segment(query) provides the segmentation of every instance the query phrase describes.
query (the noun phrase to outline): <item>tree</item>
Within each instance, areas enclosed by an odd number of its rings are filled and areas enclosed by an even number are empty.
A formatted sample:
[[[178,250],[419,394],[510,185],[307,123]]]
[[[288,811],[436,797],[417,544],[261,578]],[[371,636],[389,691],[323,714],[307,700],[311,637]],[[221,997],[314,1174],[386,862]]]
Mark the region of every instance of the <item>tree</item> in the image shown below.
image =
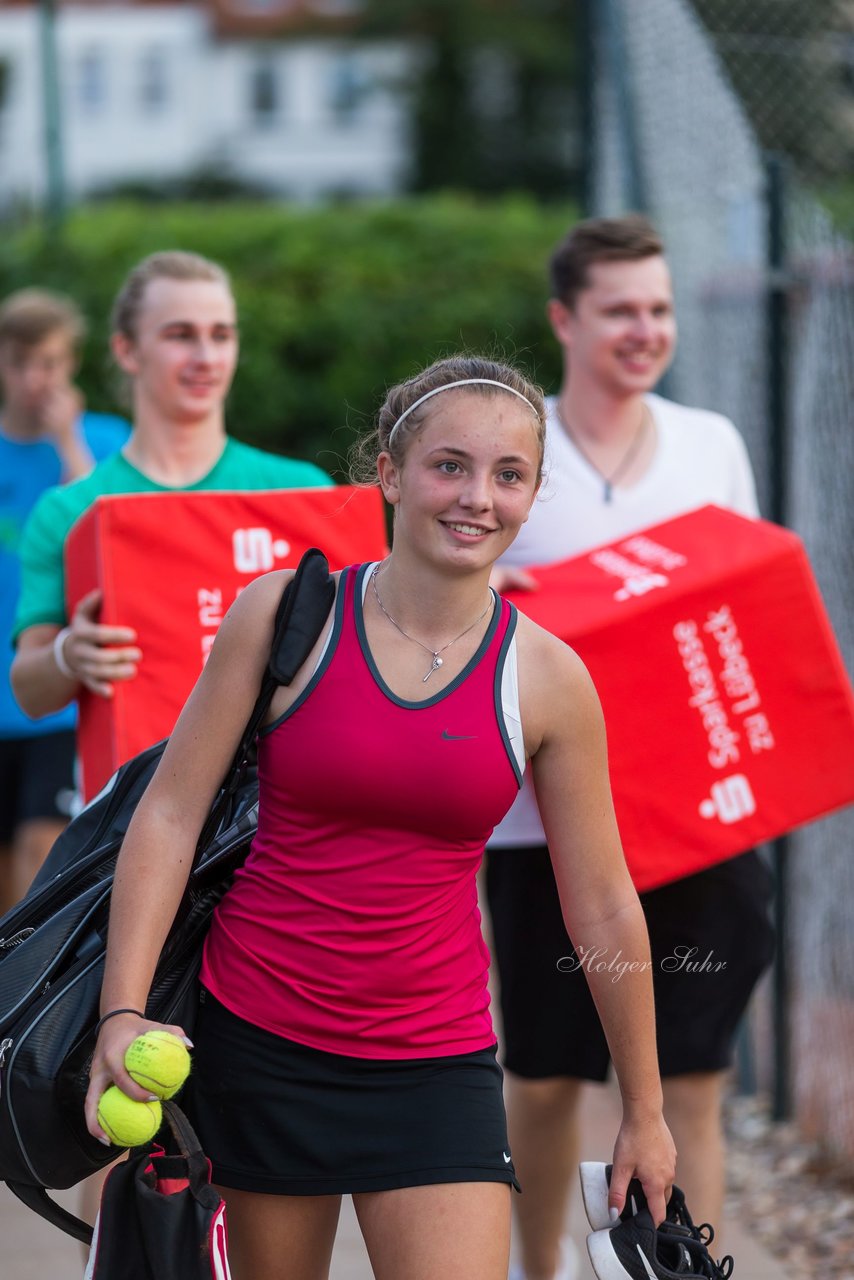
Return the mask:
[[[408,84],[412,111],[414,159],[412,185],[416,191],[448,187],[489,192],[525,189],[542,196],[564,196],[575,184],[578,165],[576,78],[575,6],[557,0],[447,0],[366,0],[361,27],[365,33],[406,38],[414,45],[414,72]]]

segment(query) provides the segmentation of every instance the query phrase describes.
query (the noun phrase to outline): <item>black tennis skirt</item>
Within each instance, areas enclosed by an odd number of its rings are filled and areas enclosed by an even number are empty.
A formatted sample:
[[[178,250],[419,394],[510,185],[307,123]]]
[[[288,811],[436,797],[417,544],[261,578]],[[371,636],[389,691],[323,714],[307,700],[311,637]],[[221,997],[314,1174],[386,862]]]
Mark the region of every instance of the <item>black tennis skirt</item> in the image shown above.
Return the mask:
[[[502,1091],[503,1076],[494,1047],[462,1055],[411,1060],[367,1060],[308,1048],[257,1027],[236,1016],[206,991],[202,991],[194,1035],[193,1072],[180,1098],[213,1165],[213,1181],[220,1186],[268,1194],[313,1195],[376,1191],[428,1184],[464,1182],[505,1182],[519,1190],[508,1143]]]

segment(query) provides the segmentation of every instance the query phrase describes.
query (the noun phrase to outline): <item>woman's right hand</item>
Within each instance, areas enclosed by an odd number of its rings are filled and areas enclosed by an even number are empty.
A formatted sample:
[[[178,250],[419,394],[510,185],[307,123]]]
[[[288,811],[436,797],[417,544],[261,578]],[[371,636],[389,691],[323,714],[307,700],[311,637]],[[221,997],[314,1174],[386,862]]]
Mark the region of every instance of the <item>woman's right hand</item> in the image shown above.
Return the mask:
[[[624,1102],[622,1122],[615,1145],[609,1187],[609,1207],[613,1221],[624,1210],[629,1182],[636,1177],[641,1183],[654,1224],[658,1227],[666,1216],[666,1209],[671,1193],[675,1175],[676,1151],[672,1137],[659,1108],[653,1107],[648,1113],[643,1109],[638,1110]]]
[[[109,1139],[98,1123],[97,1112],[100,1098],[110,1085],[114,1084],[128,1097],[141,1102],[153,1100],[154,1095],[136,1083],[127,1072],[124,1063],[125,1054],[130,1044],[139,1036],[147,1032],[156,1030],[168,1032],[182,1040],[191,1049],[193,1044],[180,1026],[157,1023],[134,1013],[122,1013],[104,1022],[99,1033],[90,1069],[89,1084],[85,1102],[86,1125],[90,1134],[105,1145],[110,1145]]]

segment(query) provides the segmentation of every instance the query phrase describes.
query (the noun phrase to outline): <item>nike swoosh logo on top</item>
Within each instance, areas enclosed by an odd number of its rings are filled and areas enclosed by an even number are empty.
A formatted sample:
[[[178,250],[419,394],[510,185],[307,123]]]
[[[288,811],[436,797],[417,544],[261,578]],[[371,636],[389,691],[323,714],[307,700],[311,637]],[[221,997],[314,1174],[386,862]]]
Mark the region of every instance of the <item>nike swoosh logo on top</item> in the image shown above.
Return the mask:
[[[648,1276],[653,1280],[659,1280],[655,1272],[651,1267],[648,1260],[642,1250],[640,1244],[636,1244],[636,1248],[644,1268]]]
[[[502,1153],[504,1161],[509,1164],[511,1161],[511,1156],[506,1153]]]
[[[461,735],[451,734],[447,729],[443,731],[441,736],[443,740],[474,740],[478,735]]]

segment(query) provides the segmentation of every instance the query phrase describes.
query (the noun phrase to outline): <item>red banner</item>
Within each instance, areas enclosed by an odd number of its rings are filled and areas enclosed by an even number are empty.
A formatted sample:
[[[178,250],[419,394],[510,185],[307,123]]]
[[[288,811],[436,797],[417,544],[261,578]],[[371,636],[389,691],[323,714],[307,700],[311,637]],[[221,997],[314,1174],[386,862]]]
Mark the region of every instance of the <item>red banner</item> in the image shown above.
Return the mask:
[[[540,589],[510,597],[522,611],[573,646],[588,666],[602,701],[607,726],[612,789],[627,860],[638,888],[645,889],[680,878],[854,801],[854,696],[801,541],[786,529],[709,506],[553,566],[532,571]]]
[[[382,558],[386,553],[385,523],[379,490],[344,487],[265,492],[162,493],[100,497],[75,525],[65,544],[68,613],[82,596],[98,586],[103,594],[100,622],[134,627],[144,656],[135,680],[114,685],[115,696],[108,700],[84,693],[80,701],[79,747],[86,800],[96,793],[123,761],[169,734],[199,674],[225,612],[246,583],[270,570],[295,566],[304,551],[314,545],[323,549],[333,570],[355,562]]]

